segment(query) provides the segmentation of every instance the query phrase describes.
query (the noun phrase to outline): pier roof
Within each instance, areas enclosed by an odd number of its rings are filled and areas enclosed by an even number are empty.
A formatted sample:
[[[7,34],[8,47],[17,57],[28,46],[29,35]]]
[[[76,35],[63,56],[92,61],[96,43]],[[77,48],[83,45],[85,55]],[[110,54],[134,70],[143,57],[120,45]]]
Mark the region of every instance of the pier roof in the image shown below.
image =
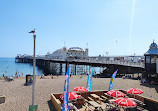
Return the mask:
[[[158,55],[158,48],[157,44],[153,41],[154,42],[150,45],[150,49],[143,55]]]

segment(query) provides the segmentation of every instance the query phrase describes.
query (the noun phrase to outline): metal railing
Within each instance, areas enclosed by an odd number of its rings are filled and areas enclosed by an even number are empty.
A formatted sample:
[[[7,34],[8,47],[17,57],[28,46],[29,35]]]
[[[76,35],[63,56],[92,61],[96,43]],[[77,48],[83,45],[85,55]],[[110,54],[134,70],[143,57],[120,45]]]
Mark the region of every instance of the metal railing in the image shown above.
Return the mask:
[[[128,61],[114,60],[81,60],[77,59],[73,59],[71,60],[66,60],[69,61],[82,62],[96,63],[107,64],[114,64],[127,66],[140,67],[144,67],[145,66],[143,62],[132,62]]]

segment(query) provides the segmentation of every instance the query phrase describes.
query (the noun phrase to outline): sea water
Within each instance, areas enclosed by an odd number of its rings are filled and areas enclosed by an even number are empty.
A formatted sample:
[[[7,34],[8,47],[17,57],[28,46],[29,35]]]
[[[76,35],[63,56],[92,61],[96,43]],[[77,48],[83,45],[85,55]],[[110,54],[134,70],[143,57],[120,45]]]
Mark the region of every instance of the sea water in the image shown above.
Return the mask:
[[[11,75],[15,76],[16,73],[16,71],[18,75],[22,76],[22,72],[24,77],[26,74],[33,74],[33,65],[28,63],[15,63],[15,58],[0,58],[0,76],[3,76],[3,74],[6,76],[13,76]],[[43,73],[43,71],[37,67],[36,68],[36,75],[42,75]]]

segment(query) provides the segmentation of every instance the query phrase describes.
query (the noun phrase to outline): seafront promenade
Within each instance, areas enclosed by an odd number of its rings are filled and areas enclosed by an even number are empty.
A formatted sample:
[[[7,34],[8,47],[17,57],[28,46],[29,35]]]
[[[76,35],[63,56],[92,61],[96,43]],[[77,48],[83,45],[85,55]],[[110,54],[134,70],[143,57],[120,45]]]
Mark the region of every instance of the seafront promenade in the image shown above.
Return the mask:
[[[32,92],[32,86],[24,86],[25,81],[25,77],[18,79],[15,78],[14,81],[9,82],[2,80],[0,80],[0,87],[1,91],[0,93],[1,95],[5,95],[6,99],[6,101],[7,102],[0,104],[0,111],[28,111],[29,107],[30,104],[31,106]],[[37,77],[36,81],[35,104],[39,105],[38,106],[38,111],[48,111],[52,110],[53,111],[53,107],[54,108],[50,100],[50,95],[53,93],[63,93],[64,88],[64,84],[65,76],[53,76],[53,79],[51,79],[51,76],[45,76],[44,80],[39,78],[41,77]],[[149,84],[140,85],[140,81],[139,80],[129,79],[116,78],[115,81],[113,89],[121,89],[126,90],[130,88],[134,88],[135,87],[140,89],[144,91],[144,93],[140,95],[153,99],[158,100],[158,86],[154,86]],[[70,77],[69,82],[70,82],[69,91],[73,91],[73,88],[77,86],[81,86],[86,87],[87,79],[87,75],[74,75]],[[108,90],[109,85],[110,81],[110,78],[93,78],[92,87],[92,91],[99,90]]]

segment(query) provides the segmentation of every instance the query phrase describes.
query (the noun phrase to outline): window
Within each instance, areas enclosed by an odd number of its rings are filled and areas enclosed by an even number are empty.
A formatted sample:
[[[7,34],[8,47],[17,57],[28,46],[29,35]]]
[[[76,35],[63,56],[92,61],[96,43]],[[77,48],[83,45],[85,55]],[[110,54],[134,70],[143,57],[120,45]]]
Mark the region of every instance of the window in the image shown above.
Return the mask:
[[[151,57],[151,63],[156,63],[156,57],[154,56],[155,57]]]
[[[150,63],[150,56],[146,56],[146,63]]]

